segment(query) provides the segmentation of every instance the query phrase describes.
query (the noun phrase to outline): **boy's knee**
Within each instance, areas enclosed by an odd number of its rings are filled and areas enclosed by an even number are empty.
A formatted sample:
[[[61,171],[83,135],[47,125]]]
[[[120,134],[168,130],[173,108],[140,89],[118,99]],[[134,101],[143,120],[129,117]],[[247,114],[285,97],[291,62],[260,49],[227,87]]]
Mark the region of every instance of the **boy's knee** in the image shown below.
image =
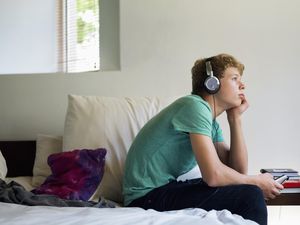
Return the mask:
[[[261,189],[257,186],[253,185],[245,185],[241,194],[241,200],[240,198],[241,207],[241,211],[243,211],[243,214],[247,214],[246,218],[252,219],[260,224],[266,224],[267,219],[268,215],[267,209],[263,193]]]
[[[258,186],[254,185],[243,185],[245,186],[244,191],[245,189],[246,194],[253,196],[255,196],[263,198],[263,193],[262,191]]]
[[[264,196],[262,191],[258,186],[254,185],[246,185],[244,195],[245,196],[244,199],[245,203],[247,203],[249,208],[250,207],[253,208],[259,211],[261,211],[262,214],[267,214],[267,210],[265,201]]]
[[[242,191],[241,196],[243,199],[243,201],[248,202],[248,204],[254,205],[261,204],[264,206],[265,206],[265,202],[263,193],[261,189],[258,186],[254,185],[242,185],[244,186]]]

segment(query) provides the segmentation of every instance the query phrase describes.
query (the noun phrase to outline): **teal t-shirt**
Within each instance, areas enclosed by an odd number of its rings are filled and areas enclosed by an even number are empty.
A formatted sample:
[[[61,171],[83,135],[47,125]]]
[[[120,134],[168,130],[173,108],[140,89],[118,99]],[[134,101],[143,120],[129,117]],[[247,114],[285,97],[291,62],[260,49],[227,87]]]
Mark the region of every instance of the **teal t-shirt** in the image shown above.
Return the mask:
[[[188,95],[177,100],[164,109],[150,120],[140,131],[134,140],[130,148],[126,159],[124,176],[123,181],[123,186],[124,204],[127,205],[133,200],[143,196],[153,189],[166,184],[192,169],[197,163],[193,152],[190,140],[189,133],[197,133],[206,135],[212,138],[213,142],[223,142],[223,137],[222,132],[217,122],[213,120],[211,108],[207,102],[197,95]]]

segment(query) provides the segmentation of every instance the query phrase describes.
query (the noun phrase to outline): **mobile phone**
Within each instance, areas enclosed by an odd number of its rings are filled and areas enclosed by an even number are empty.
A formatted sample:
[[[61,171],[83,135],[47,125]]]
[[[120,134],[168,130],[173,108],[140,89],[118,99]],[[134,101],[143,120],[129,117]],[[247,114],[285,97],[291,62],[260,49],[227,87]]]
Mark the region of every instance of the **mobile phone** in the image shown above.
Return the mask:
[[[288,179],[288,176],[287,175],[283,175],[281,176],[275,180],[277,182],[281,184],[286,180]]]

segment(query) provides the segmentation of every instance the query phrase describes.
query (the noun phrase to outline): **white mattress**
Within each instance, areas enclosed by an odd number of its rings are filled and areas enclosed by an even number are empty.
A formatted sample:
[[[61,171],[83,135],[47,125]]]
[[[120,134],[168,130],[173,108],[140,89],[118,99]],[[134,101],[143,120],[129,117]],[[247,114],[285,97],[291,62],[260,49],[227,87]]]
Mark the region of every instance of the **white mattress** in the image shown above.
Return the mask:
[[[88,225],[99,224],[103,225],[108,224],[132,225],[133,224],[146,225],[150,224],[154,225],[183,224],[206,224],[255,224],[255,223],[241,218],[241,216],[233,215],[228,211],[214,211],[214,210],[207,212],[201,209],[189,209],[162,213],[151,210],[145,210],[138,208],[99,209],[91,208],[78,208],[72,207],[66,208],[34,206],[23,206],[14,204],[0,203],[0,224],[14,225],[18,224],[22,225],[31,224],[29,225],[42,224],[65,224],[63,225],[73,224]],[[281,225],[290,224],[294,225],[298,224],[298,216],[300,212],[300,206],[268,206],[269,225]],[[33,177],[16,177],[14,178],[6,178],[5,181],[9,182],[13,180],[24,186],[26,190],[30,191],[34,188],[31,183]]]
[[[231,214],[230,212],[226,210],[218,211],[212,210],[208,212],[201,209],[189,209],[166,212],[158,212],[154,210],[144,210],[140,208],[105,208],[101,209],[93,208],[87,208],[65,207],[66,208],[43,206],[28,206],[6,203],[0,203],[0,224],[11,225],[42,225],[40,224],[55,225],[61,224],[68,225],[117,225],[132,225],[136,224],[141,225],[196,225],[223,225],[227,224],[234,225],[255,225],[257,224],[249,220],[245,220],[240,216]]]

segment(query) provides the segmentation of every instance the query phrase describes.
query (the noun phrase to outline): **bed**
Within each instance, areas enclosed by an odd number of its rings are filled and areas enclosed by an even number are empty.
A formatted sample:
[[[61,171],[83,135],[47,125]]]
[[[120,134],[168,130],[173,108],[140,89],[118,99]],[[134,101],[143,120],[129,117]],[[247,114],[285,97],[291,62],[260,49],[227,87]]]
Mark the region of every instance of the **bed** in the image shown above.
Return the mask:
[[[171,102],[175,98],[128,98],[69,95],[63,135],[38,134],[36,140],[20,141],[0,141],[1,156],[0,165],[2,186],[0,186],[0,224],[12,225],[21,224],[28,224],[32,225],[39,224],[83,224],[87,225],[100,224],[104,225],[113,224],[165,225],[170,224],[203,224],[207,225],[230,224],[257,224],[252,221],[243,219],[241,216],[232,214],[226,210],[218,211],[214,210],[208,211],[197,208],[163,212],[138,208],[122,207],[122,174],[127,151],[133,139],[141,127],[154,115]],[[79,179],[85,181],[79,186],[70,186],[69,178],[59,176],[60,169],[67,167],[72,173],[72,181],[80,175]],[[81,166],[87,164],[87,160],[94,160],[92,168],[88,175],[83,172]],[[199,176],[199,171],[193,170],[178,179],[184,179],[193,178]],[[85,163],[76,168],[78,158]],[[5,198],[2,193],[10,193]],[[64,205],[55,204],[59,201]],[[41,197],[43,202],[37,202]],[[88,161],[89,166],[92,161]],[[75,165],[69,167],[65,165]],[[94,174],[92,178],[89,174]]]

